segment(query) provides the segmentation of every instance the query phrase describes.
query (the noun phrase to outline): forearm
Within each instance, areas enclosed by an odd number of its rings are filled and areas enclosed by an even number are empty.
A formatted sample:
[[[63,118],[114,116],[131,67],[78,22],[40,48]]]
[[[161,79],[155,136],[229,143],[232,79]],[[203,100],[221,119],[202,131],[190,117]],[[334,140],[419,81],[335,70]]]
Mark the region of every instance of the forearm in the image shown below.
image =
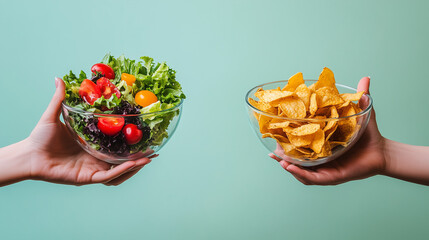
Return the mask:
[[[31,151],[27,144],[28,144],[24,139],[23,141],[1,148],[0,149],[0,187],[27,179],[29,179],[31,175]]]
[[[429,185],[429,147],[408,145],[390,140],[386,139],[385,148],[386,169],[385,170],[384,175],[420,184]]]

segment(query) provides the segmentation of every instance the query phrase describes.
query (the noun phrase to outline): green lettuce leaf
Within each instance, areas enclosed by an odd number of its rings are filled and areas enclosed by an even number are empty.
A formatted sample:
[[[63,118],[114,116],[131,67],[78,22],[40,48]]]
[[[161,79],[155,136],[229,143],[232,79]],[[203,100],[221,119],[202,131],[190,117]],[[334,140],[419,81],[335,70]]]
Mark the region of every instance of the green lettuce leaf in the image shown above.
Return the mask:
[[[78,78],[72,71],[67,75],[63,76],[63,80],[65,84],[65,103],[70,106],[74,106],[83,102],[78,93],[80,86],[83,80],[87,78],[85,72],[81,71]]]
[[[101,109],[101,106],[105,106],[106,108],[111,109],[119,105],[121,101],[122,100],[115,95],[117,94],[112,94],[110,98],[107,99],[103,96],[102,96],[95,101],[92,106],[93,107],[98,108],[96,109]]]
[[[162,103],[159,101],[152,104],[142,109],[141,108],[141,113],[148,114],[143,117],[143,121],[152,129],[151,134],[151,138],[153,139],[152,144],[156,145],[160,145],[162,143],[163,139],[168,137],[167,129],[172,119],[179,114],[179,109],[171,111],[160,113],[155,113],[153,112],[158,112],[164,110],[172,108],[173,104]],[[153,115],[149,113],[153,113]]]

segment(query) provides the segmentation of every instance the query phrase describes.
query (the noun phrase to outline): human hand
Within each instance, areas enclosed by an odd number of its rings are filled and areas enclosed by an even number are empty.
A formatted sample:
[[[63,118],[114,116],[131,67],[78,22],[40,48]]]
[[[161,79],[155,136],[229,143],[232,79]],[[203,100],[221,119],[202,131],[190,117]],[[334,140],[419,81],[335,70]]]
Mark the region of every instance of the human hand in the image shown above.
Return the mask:
[[[61,79],[56,78],[55,83],[56,87],[56,91],[48,107],[29,137],[24,142],[25,146],[31,149],[30,178],[40,180],[64,184],[80,185],[96,183],[103,183],[106,185],[119,185],[137,173],[144,166],[151,162],[151,158],[158,156],[154,155],[149,158],[144,158],[133,161],[128,161],[116,166],[97,159],[86,152],[76,143],[68,131],[66,126],[60,121],[61,107],[62,102],[65,96],[65,84]]]
[[[273,154],[269,154],[270,157],[278,161],[283,168],[294,176],[299,181],[306,185],[334,185],[353,180],[366,178],[383,172],[386,165],[386,161],[384,152],[385,144],[385,140],[381,135],[377,126],[374,109],[372,111],[368,125],[360,140],[347,152],[342,156],[335,160],[319,166],[308,168],[302,168],[285,161],[286,156],[281,156],[280,151],[276,150],[277,157]],[[358,91],[364,91],[369,94],[370,77],[363,77],[358,84]]]

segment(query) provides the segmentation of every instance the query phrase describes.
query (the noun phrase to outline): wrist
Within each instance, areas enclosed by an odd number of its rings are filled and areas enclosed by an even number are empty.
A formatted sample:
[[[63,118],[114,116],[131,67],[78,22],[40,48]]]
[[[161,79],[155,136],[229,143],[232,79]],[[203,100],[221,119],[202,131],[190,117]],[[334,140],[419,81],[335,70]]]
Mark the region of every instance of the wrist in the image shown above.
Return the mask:
[[[31,167],[32,151],[27,139],[19,142],[5,147],[0,149],[0,186],[2,186],[29,179],[31,178]]]
[[[384,138],[383,141],[383,151],[384,167],[382,172],[380,173],[383,175],[387,175],[388,177],[391,166],[391,156],[390,158],[391,151],[388,149],[391,149],[391,144],[392,146],[391,140]]]
[[[386,173],[388,173],[390,166],[390,151],[389,151],[391,143],[391,140],[384,138],[382,140],[383,143],[382,144],[383,167],[381,172],[379,173],[382,175],[389,175]]]

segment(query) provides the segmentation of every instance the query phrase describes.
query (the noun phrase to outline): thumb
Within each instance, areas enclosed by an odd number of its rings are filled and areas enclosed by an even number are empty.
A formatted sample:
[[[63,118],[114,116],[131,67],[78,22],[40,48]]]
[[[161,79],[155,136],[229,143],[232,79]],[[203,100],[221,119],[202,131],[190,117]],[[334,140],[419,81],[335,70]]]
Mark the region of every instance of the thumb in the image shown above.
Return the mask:
[[[368,94],[370,94],[369,91],[370,81],[370,77],[364,77],[359,81],[357,89],[358,93],[359,92],[363,91]]]
[[[43,114],[40,121],[43,122],[48,122],[52,123],[58,121],[61,113],[61,109],[62,101],[64,100],[65,96],[65,85],[62,79],[58,78],[55,78],[55,80],[56,90],[47,108]]]

